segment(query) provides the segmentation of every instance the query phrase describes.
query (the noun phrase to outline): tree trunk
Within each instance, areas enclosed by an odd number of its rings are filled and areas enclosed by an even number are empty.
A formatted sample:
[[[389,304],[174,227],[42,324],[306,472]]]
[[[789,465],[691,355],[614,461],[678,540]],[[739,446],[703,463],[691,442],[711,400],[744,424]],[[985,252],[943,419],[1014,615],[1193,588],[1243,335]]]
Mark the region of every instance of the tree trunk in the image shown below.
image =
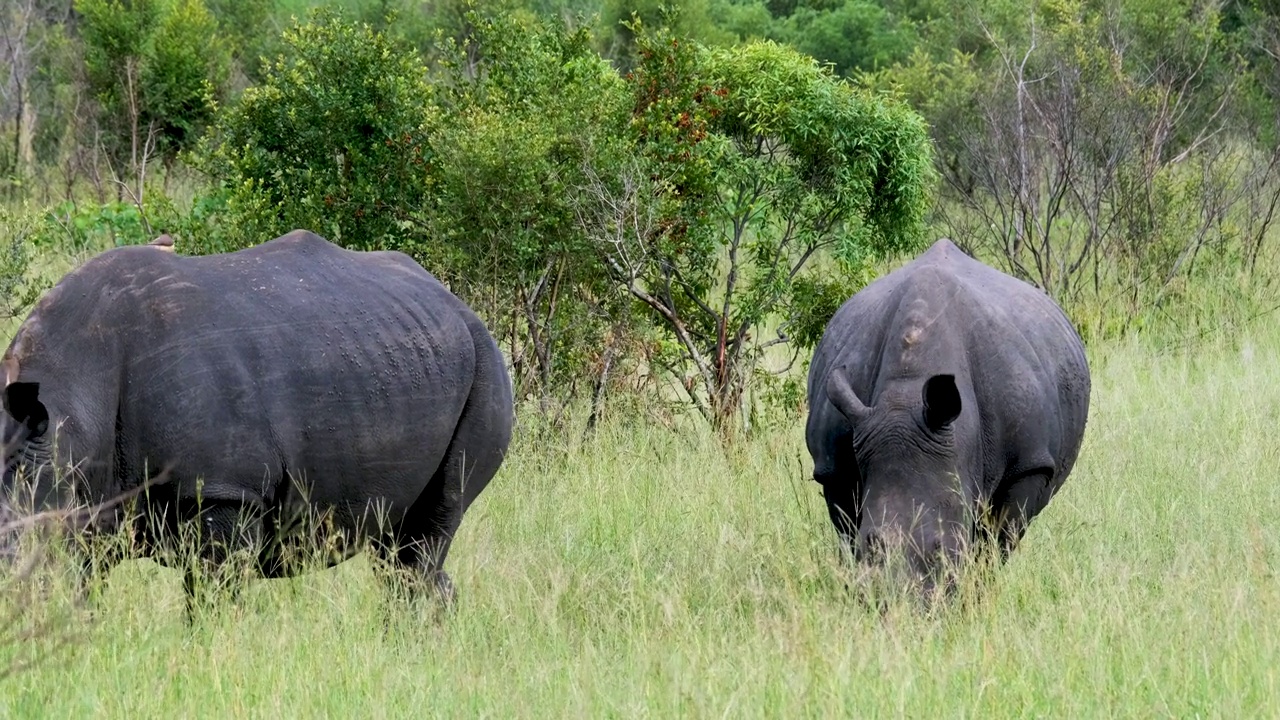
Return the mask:
[[[597,425],[603,411],[605,394],[613,363],[615,359],[618,337],[616,333],[610,340],[605,350],[601,370],[595,381],[592,396],[591,410],[586,425],[584,437],[591,434]]]
[[[16,117],[16,148],[15,156],[16,168],[20,177],[29,177],[35,169],[34,146],[34,138],[36,114],[30,98],[29,84],[22,81],[18,89]]]

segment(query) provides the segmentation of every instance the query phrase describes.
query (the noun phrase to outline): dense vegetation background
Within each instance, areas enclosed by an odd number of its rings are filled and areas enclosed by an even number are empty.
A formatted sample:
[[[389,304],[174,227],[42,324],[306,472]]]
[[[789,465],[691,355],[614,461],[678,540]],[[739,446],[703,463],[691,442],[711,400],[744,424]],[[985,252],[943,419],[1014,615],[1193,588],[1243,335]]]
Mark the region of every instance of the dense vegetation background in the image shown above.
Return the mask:
[[[5,248],[0,290],[12,315],[83,255],[170,232],[184,254],[233,250],[303,226],[351,248],[398,248],[413,255],[480,311],[503,343],[523,404],[561,426],[568,407],[586,407],[592,427],[609,397],[694,407],[718,429],[736,431],[764,421],[771,406],[798,410],[805,353],[840,302],[877,273],[945,234],[986,260],[1044,288],[1066,306],[1088,340],[1140,333],[1172,344],[1267,311],[1274,294],[1271,230],[1280,193],[1280,19],[1269,2],[1008,0],[966,4],[917,0],[700,0],[666,7],[646,0],[329,0],[11,0],[0,13],[0,200]]]

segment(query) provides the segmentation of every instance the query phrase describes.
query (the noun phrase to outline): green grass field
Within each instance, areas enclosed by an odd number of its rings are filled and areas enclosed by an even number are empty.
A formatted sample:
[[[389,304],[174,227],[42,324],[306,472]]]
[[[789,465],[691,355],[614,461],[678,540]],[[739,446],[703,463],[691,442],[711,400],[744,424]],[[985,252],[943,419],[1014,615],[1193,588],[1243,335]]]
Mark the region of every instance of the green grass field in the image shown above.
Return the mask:
[[[587,443],[555,448],[520,438],[513,456],[467,518],[448,565],[460,592],[457,611],[440,619],[423,607],[389,606],[363,555],[336,568],[290,580],[255,582],[238,603],[188,627],[179,575],[148,560],[126,563],[113,573],[91,623],[59,626],[78,635],[71,645],[0,683],[0,715],[7,717],[1110,717],[1253,717],[1273,715],[1280,692],[1280,485],[1275,474],[1280,463],[1280,322],[1258,322],[1248,337],[1161,355],[1136,343],[1093,349],[1093,412],[1078,469],[1006,566],[966,584],[954,605],[928,614],[895,603],[882,615],[863,607],[846,591],[831,533],[803,444],[802,417],[726,452],[709,435],[617,422]]]

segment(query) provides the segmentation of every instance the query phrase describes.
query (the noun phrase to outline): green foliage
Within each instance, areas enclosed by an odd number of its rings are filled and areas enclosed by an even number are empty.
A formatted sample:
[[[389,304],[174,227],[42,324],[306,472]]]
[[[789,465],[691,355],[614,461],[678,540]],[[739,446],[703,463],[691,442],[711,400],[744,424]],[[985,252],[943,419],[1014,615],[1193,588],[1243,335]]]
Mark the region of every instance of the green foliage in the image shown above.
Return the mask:
[[[715,127],[733,142],[733,159],[722,172],[718,186],[749,192],[748,187],[766,179],[758,207],[727,207],[728,211],[763,226],[795,226],[796,238],[806,244],[834,241],[844,257],[858,260],[863,253],[882,255],[916,249],[923,238],[923,221],[934,176],[924,120],[907,106],[888,96],[877,96],[840,81],[811,59],[783,46],[766,42],[712,52],[707,65],[713,81],[728,91]],[[777,144],[787,149],[784,157],[775,151]]]
[[[659,0],[610,0],[605,3],[601,23],[605,52],[627,69],[639,62],[634,32],[630,26],[633,17],[647,27],[664,27],[677,37],[710,46],[725,46],[769,38],[790,45],[824,63],[831,63],[841,75],[884,67],[907,57],[917,40],[914,23],[873,0],[770,0],[706,0],[690,3],[663,2]]]
[[[787,323],[785,330],[797,347],[808,349],[815,348],[829,322],[841,305],[874,278],[870,265],[855,269],[841,262],[841,268],[835,272],[817,270],[797,276],[790,288],[790,293],[787,299]]]
[[[149,57],[142,67],[141,88],[147,110],[168,147],[167,151],[170,156],[193,145],[211,119],[218,90],[225,84],[227,51],[217,32],[217,21],[200,0],[174,0],[160,18],[152,37]]]
[[[735,42],[742,42],[772,37],[778,24],[762,0],[717,0],[709,6],[709,19]]]
[[[827,3],[827,8],[799,7],[781,24],[777,36],[797,49],[821,61],[833,64],[837,73],[849,75],[858,70],[875,70],[905,59],[915,44],[916,38],[911,24],[895,17],[879,3],[866,0],[847,0],[842,3]]]
[[[272,51],[279,43],[279,34],[273,31],[272,12],[278,4],[273,0],[205,0],[211,14],[217,21],[219,33],[226,39],[231,60],[249,80],[256,82],[262,79],[262,62],[266,57],[276,55]]]
[[[55,166],[66,156],[74,153],[76,149],[77,111],[81,102],[81,96],[78,84],[84,62],[82,44],[62,25],[48,24],[39,28],[40,44],[36,57],[37,74],[31,85],[33,106],[40,111],[40,120],[36,126],[33,141],[36,162],[45,167]]]
[[[803,316],[799,303],[824,297],[821,293],[792,293],[792,286],[816,255],[834,252],[855,267],[871,259],[920,248],[933,173],[926,130],[920,117],[894,99],[855,88],[810,58],[770,41],[710,50],[685,43],[661,29],[639,34],[640,63],[631,78],[636,95],[634,129],[651,175],[656,176],[657,220],[649,230],[632,234],[632,247],[614,246],[604,252],[618,279],[665,324],[680,348],[671,365],[691,368],[685,385],[706,416],[722,428],[739,408],[743,392],[763,346],[749,337],[788,305]]]
[[[182,206],[160,193],[150,193],[143,204],[122,201],[58,203],[38,213],[30,213],[20,216],[23,242],[39,254],[75,262],[113,247],[148,243],[161,234],[169,234],[174,238],[179,251],[189,254],[212,249],[219,251],[235,248],[217,246],[223,235],[218,224],[225,211],[225,197],[217,193],[199,197],[188,206]]]
[[[680,2],[665,0],[603,0],[602,31],[605,54],[613,59],[623,68],[632,68],[637,60],[636,20],[645,27],[663,27],[677,37],[706,44],[730,44],[738,38],[712,21],[713,14],[720,3],[715,0],[684,0]]]
[[[1225,271],[1267,238],[1280,188],[1280,157],[1270,148],[1265,127],[1274,123],[1261,73],[1250,73],[1237,54],[1242,38],[1224,33],[1220,5],[1200,0],[1126,0],[1102,5],[1066,0],[1034,4],[1003,0],[936,17],[922,26],[922,43],[904,64],[867,78],[875,86],[897,88],[929,121],[944,185],[936,207],[942,230],[981,255],[1047,290],[1064,304],[1094,307],[1105,298],[1115,314],[1136,319],[1173,297],[1188,273],[1221,263]],[[1229,246],[1245,253],[1222,253]]]
[[[412,50],[362,24],[351,24],[324,10],[315,12],[306,24],[287,30],[283,39],[287,51],[268,68],[263,85],[246,90],[239,102],[220,117],[217,136],[205,156],[206,168],[226,185],[233,245],[257,243],[296,228],[308,228],[346,246],[359,248],[398,247],[405,243],[407,215],[427,202],[427,165],[433,157],[426,139],[436,111],[427,103],[430,93],[423,64]]]
[[[568,387],[599,354],[617,309],[599,270],[573,203],[574,190],[589,183],[588,169],[611,175],[629,151],[626,129],[630,97],[624,82],[592,48],[590,32],[525,17],[484,18],[471,13],[466,20],[472,31],[466,45],[449,42],[438,52],[447,75],[436,84],[442,117],[430,140],[436,156],[431,168],[431,194],[419,216],[423,232],[415,241],[414,250],[476,305],[495,327],[514,328],[507,338],[516,361],[516,388],[523,390],[535,382],[545,399],[554,385]],[[477,68],[469,63],[474,54],[481,58]]]
[[[51,208],[44,218],[40,234],[32,238],[33,244],[46,250],[59,250],[77,256],[95,253],[112,246],[146,243],[155,237],[149,230],[144,212],[133,202],[110,201],[105,203],[61,203]]]
[[[687,265],[688,281],[705,290],[714,269],[713,215],[708,209],[717,193],[715,160],[723,151],[723,139],[710,133],[712,122],[722,111],[720,100],[727,90],[713,86],[703,74],[702,48],[693,43],[681,41],[665,30],[639,35],[637,68],[628,76],[634,97],[632,128],[649,173],[661,180],[656,195],[662,220],[652,241],[659,256],[680,257]]]
[[[17,213],[0,207],[0,236],[6,241],[0,248],[0,322],[8,322],[21,316],[35,301],[47,285],[33,266],[37,243],[32,242],[38,233],[39,223],[33,212],[25,208]]]
[[[462,49],[455,50],[448,65],[450,76],[438,84],[442,118],[431,142],[437,153],[432,175],[433,189],[429,213],[430,237],[456,249],[475,263],[461,270],[473,272],[498,265],[514,277],[540,272],[550,257],[580,254],[584,243],[567,190],[584,182],[585,164],[613,163],[622,154],[628,97],[623,81],[591,48],[589,32],[552,29],[534,20],[471,18],[473,43],[485,58],[475,74],[467,65]]]
[[[141,165],[153,132],[156,152],[170,161],[194,143],[212,116],[216,98],[226,80],[228,52],[217,31],[217,22],[201,0],[76,0],[75,7],[82,17],[81,31],[85,48],[85,70],[89,90],[99,104],[98,122],[108,131],[104,141],[118,168],[128,167],[135,175],[142,172]]]
[[[105,101],[109,98],[114,104],[124,101],[118,95],[125,89],[119,84],[127,62],[138,62],[147,53],[147,43],[158,23],[161,12],[160,0],[77,0],[75,8],[83,19],[82,34],[86,49],[85,56],[86,70],[90,84]]]
[[[1162,323],[1159,317],[1188,313],[1212,278],[1263,275],[1280,191],[1280,18],[1272,2],[1025,0],[956,3],[939,0],[607,0],[73,0],[41,0],[27,39],[33,71],[23,80],[16,64],[0,97],[0,165],[11,198],[43,197],[52,212],[33,232],[75,252],[172,233],[186,253],[231,250],[304,226],[349,246],[403,248],[442,277],[496,327],[525,393],[570,397],[601,377],[622,351],[629,366],[674,373],[681,386],[728,413],[745,383],[786,360],[779,354],[809,346],[836,305],[868,280],[879,258],[907,254],[941,234],[1047,288],[1102,336]],[[147,173],[147,153],[159,153],[167,172]],[[21,101],[35,124],[9,124]]]

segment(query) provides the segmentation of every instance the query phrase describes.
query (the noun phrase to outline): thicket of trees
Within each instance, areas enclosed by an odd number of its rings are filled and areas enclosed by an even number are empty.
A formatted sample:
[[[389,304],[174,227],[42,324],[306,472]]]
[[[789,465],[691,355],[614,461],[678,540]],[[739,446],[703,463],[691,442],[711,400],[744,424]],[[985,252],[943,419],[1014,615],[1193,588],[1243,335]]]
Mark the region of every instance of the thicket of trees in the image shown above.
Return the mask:
[[[553,418],[577,397],[591,403],[593,424],[609,388],[647,386],[657,396],[687,403],[724,430],[749,424],[760,394],[797,404],[796,374],[781,385],[774,371],[805,356],[833,311],[884,259],[912,252],[942,233],[1051,293],[1099,332],[1120,332],[1214,278],[1264,274],[1280,189],[1280,9],[1263,0],[1006,0],[958,4],[939,0],[695,0],[670,5],[652,0],[13,0],[0,9],[0,195],[6,252],[0,252],[0,288],[15,313],[39,286],[29,269],[32,253],[50,246],[80,253],[172,233],[185,253],[231,250],[304,226],[352,248],[398,248],[414,255],[482,313],[508,352],[520,397]]]
[[[856,89],[791,48],[767,42],[712,49],[633,24],[637,64],[623,76],[595,51],[586,28],[570,30],[529,17],[469,15],[466,39],[443,38],[427,64],[415,47],[320,11],[305,26],[285,33],[286,59],[271,66],[213,128],[207,169],[226,192],[225,226],[191,233],[224,249],[260,241],[296,226],[312,228],[349,247],[402,249],[415,255],[484,313],[508,347],[518,386],[549,410],[556,395],[575,394],[582,379],[595,376],[592,394],[598,404],[611,368],[624,356],[664,372],[707,419],[718,426],[738,422],[743,396],[765,347],[789,341],[786,309],[806,304],[795,292],[797,278],[815,287],[817,277],[803,271],[821,257],[856,262],[913,247],[921,238],[932,169],[923,120],[901,103]],[[760,337],[768,320],[784,320],[772,339]]]
[[[1255,273],[1280,201],[1280,149],[1277,145],[1277,18],[1270,4],[1206,2],[1198,0],[1042,3],[1029,9],[1024,1],[990,2],[968,25],[939,23],[929,26],[909,61],[877,74],[880,81],[898,86],[930,120],[943,184],[937,208],[939,224],[963,243],[998,259],[1068,304],[1104,303],[1117,321],[1128,322],[1182,288],[1191,277],[1239,269]]]

